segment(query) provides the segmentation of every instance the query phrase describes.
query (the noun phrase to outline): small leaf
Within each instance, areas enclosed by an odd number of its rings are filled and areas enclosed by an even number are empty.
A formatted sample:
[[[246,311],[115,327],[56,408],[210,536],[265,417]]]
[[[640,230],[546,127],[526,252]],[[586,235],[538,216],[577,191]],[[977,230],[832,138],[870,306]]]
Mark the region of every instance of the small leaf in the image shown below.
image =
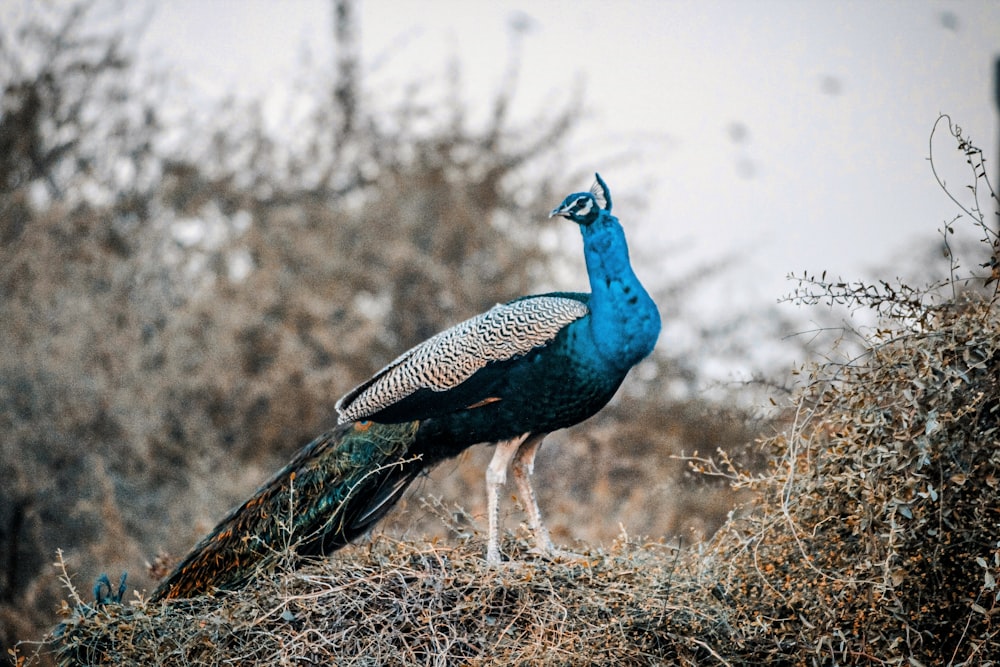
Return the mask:
[[[936,431],[939,425],[936,411],[931,411],[928,415],[927,421],[925,425],[925,435],[929,435]]]

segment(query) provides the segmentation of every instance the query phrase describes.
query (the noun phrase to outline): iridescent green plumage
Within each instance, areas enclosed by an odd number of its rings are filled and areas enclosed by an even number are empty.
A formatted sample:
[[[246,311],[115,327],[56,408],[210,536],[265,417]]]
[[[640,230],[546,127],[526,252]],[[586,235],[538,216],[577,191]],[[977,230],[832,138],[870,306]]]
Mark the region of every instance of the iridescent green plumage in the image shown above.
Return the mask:
[[[217,589],[228,590],[239,588],[258,571],[271,565],[292,552],[298,557],[329,554],[365,532],[387,511],[421,468],[410,453],[418,423],[384,424],[358,422],[339,426],[319,437],[301,449],[291,462],[269,480],[247,501],[230,512],[209,535],[202,539],[153,592],[151,600],[194,596]]]

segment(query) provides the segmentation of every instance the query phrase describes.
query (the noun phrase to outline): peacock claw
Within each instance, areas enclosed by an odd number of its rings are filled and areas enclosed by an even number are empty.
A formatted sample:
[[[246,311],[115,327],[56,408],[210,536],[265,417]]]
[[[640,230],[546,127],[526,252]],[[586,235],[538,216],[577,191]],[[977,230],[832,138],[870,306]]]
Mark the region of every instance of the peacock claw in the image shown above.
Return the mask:
[[[102,606],[109,603],[116,604],[121,604],[123,598],[127,588],[126,582],[127,576],[127,571],[121,575],[117,592],[113,590],[110,580],[106,573],[102,573],[97,579],[94,586],[93,591],[95,599],[95,606]]]

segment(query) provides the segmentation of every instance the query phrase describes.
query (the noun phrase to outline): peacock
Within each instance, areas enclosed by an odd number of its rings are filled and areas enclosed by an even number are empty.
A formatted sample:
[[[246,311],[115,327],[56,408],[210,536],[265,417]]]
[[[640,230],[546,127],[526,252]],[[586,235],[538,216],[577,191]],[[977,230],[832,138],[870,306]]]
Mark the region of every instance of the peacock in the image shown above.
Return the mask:
[[[611,399],[630,369],[652,351],[661,329],[658,309],[631,269],[623,228],[611,212],[611,196],[599,174],[591,191],[571,194],[549,215],[564,217],[580,225],[591,293],[558,292],[515,299],[447,329],[406,352],[337,401],[338,426],[307,444],[248,500],[230,512],[157,586],[151,601],[240,588],[260,569],[286,558],[329,554],[369,530],[396,502],[420,473],[473,445],[486,442],[496,443],[496,451],[486,471],[489,528],[486,561],[491,565],[499,564],[499,496],[509,466],[522,497],[538,551],[547,556],[559,556],[542,521],[530,478],[539,446],[548,433],[580,422],[596,413]]]
[[[570,194],[550,214],[579,224],[591,293],[558,292],[518,298],[451,327],[407,351],[336,402],[341,424],[365,420],[384,424],[418,422],[413,445],[407,452],[408,463],[385,470],[393,476],[394,493],[373,497],[370,510],[382,511],[387,501],[394,500],[421,471],[478,443],[495,443],[496,449],[486,472],[489,529],[486,562],[499,564],[499,497],[509,466],[528,516],[537,551],[546,556],[559,555],[543,523],[531,481],[536,454],[546,434],[587,420],[609,402],[631,368],[652,352],[662,326],[657,307],[633,271],[622,226],[613,214],[610,190],[598,173],[591,191]]]

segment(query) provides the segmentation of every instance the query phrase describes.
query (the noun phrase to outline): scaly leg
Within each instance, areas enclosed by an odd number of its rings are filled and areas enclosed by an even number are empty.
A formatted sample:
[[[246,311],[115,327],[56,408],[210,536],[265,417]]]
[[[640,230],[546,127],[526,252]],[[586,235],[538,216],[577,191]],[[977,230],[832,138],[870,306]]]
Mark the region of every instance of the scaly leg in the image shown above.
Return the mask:
[[[546,434],[532,434],[524,439],[518,449],[513,461],[512,470],[515,482],[522,497],[522,502],[528,515],[529,524],[534,536],[537,550],[544,555],[550,555],[555,551],[547,528],[543,525],[535,491],[531,482],[536,454]]]
[[[528,514],[529,523],[535,539],[536,545],[535,550],[544,557],[551,559],[562,559],[575,560],[583,557],[579,554],[554,547],[549,533],[542,521],[535,491],[531,482],[535,457],[540,446],[546,434],[533,434],[521,444],[514,458],[512,466],[513,476],[522,497],[522,501]]]
[[[500,564],[499,537],[499,499],[501,487],[505,484],[507,467],[529,434],[525,434],[510,440],[498,442],[492,459],[487,468],[486,477],[488,500],[488,513],[489,529],[486,561],[488,565],[495,566]]]

